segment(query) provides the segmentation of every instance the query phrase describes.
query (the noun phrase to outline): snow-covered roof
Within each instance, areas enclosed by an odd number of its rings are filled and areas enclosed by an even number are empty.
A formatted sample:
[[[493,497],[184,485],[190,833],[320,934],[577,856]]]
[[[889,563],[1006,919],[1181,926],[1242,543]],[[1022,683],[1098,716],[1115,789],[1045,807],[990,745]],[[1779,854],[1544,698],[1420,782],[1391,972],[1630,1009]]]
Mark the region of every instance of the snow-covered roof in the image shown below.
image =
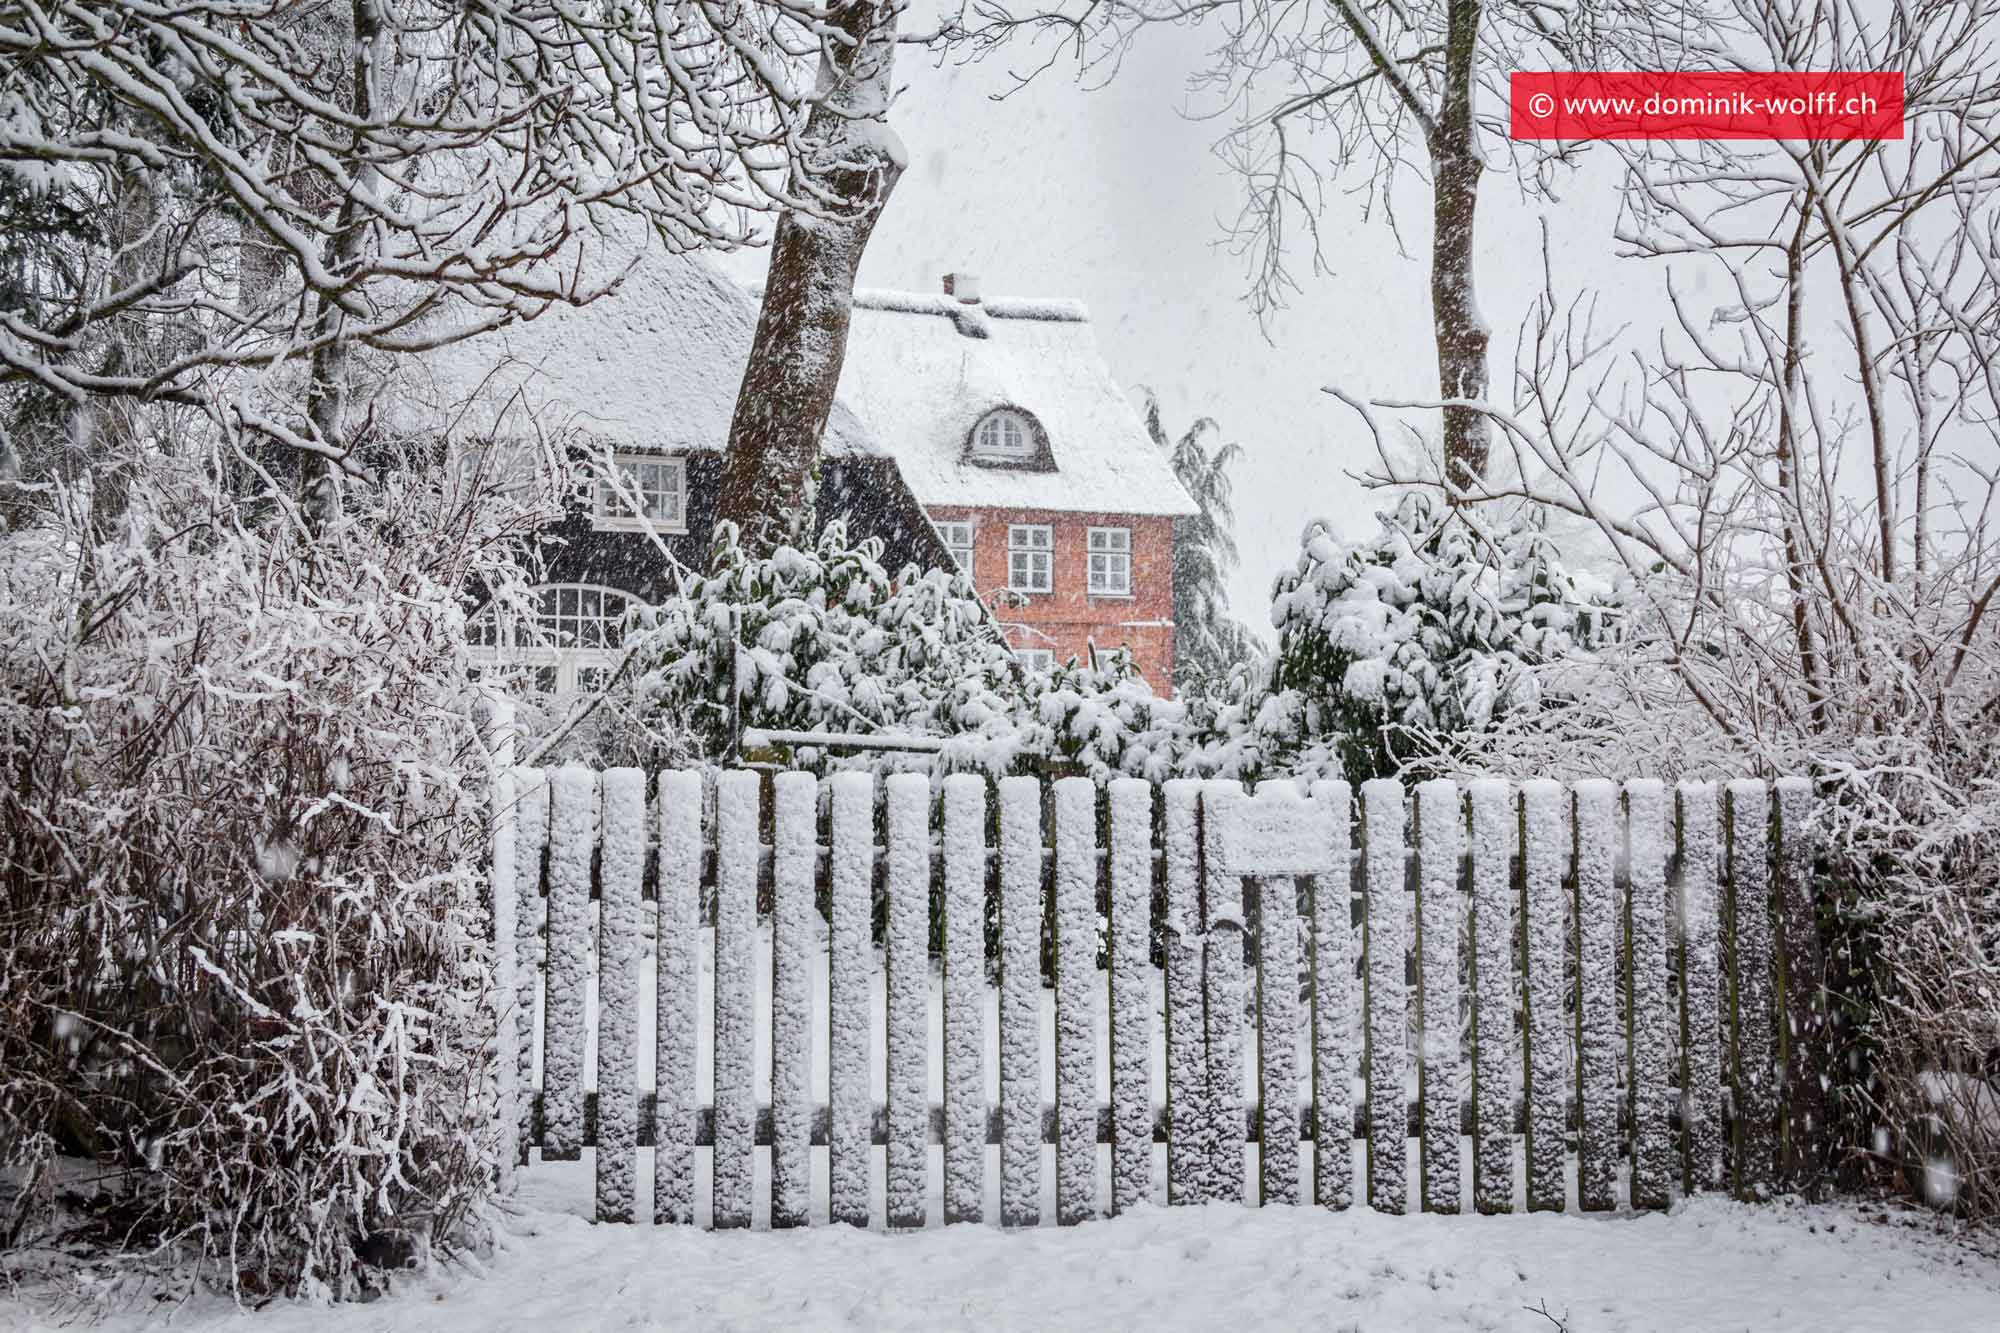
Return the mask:
[[[671,452],[724,449],[758,313],[757,301],[701,258],[648,253],[626,274],[617,290],[583,307],[555,307],[528,323],[486,333],[422,357],[425,383],[405,385],[405,409],[430,420],[445,412],[459,435],[511,434],[506,417],[523,409],[539,410],[541,431],[577,430],[599,444]],[[829,458],[884,453],[851,411],[836,402],[822,447]]]
[[[839,395],[897,462],[918,501],[928,506],[968,505],[1147,515],[1191,515],[1198,511],[1102,359],[1085,307],[1075,301],[990,299],[971,306],[955,298],[864,289],[857,292]],[[967,439],[980,418],[1003,405],[1031,413],[1046,433],[1054,470],[984,466],[965,460]]]

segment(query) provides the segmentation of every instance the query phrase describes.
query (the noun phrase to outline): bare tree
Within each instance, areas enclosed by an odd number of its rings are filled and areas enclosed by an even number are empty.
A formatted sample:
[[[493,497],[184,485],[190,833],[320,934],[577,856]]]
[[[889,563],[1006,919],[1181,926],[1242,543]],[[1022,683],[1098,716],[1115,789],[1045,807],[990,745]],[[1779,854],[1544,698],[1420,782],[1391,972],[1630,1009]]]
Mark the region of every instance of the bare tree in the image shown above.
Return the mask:
[[[1475,296],[1476,212],[1487,162],[1507,160],[1526,189],[1545,189],[1568,149],[1518,144],[1507,137],[1507,77],[1512,70],[1635,58],[1678,44],[1680,4],[1660,6],[1622,0],[1556,5],[1530,0],[1330,0],[1325,6],[1270,0],[1091,0],[1077,9],[1050,11],[1005,0],[967,0],[952,40],[973,54],[988,52],[1023,32],[1057,40],[1088,70],[1108,79],[1140,32],[1153,25],[1204,23],[1218,36],[1207,66],[1192,79],[1193,114],[1226,124],[1215,151],[1243,181],[1244,199],[1227,235],[1253,271],[1249,300],[1261,318],[1281,306],[1299,285],[1289,266],[1299,230],[1314,273],[1327,270],[1318,223],[1329,180],[1360,178],[1371,205],[1397,226],[1390,186],[1411,167],[1429,184],[1431,198],[1430,296],[1441,396],[1453,400],[1487,397],[1489,329]],[[1492,430],[1480,413],[1451,406],[1443,412],[1443,446],[1449,475],[1468,482],[1485,473]],[[1047,50],[1023,81],[1053,65],[1058,47]]]
[[[75,415],[107,401],[187,405],[318,462],[329,478],[362,470],[355,446],[369,424],[353,396],[355,354],[416,352],[605,294],[617,281],[588,279],[579,255],[604,223],[634,218],[669,250],[738,245],[753,236],[755,214],[782,206],[819,207],[828,158],[815,148],[809,60],[845,51],[848,33],[805,0],[761,0],[729,7],[647,0],[611,5],[544,0],[0,0],[0,85],[14,109],[0,135],[0,161],[47,200],[87,216],[116,201],[117,234],[70,235],[24,262],[15,303],[0,315],[0,394],[57,401]]]
[[[830,18],[842,37],[828,47],[804,136],[811,146],[797,189],[806,198],[785,213],[777,225],[760,314],[732,421],[717,510],[718,522],[736,523],[747,550],[766,553],[784,539],[790,517],[810,508],[819,448],[844,363],[855,277],[867,242],[906,162],[900,141],[887,123],[894,52],[903,0],[848,0],[831,8]]]

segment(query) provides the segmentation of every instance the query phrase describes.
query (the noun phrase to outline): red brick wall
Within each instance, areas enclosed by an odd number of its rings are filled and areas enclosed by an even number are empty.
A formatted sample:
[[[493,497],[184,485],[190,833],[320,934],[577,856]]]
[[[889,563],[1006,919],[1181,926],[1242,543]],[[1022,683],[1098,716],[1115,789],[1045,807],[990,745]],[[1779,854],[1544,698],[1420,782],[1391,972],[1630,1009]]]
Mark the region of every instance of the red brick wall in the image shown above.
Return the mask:
[[[933,505],[928,512],[936,522],[971,521],[975,524],[973,574],[976,587],[1008,631],[1014,647],[1051,648],[1057,661],[1086,655],[1086,643],[1094,641],[1100,650],[1128,647],[1140,672],[1159,695],[1171,695],[1173,659],[1172,520],[1167,517]],[[1042,524],[1053,529],[1052,592],[1025,595],[1008,594],[1008,526],[1015,524]],[[1092,596],[1088,590],[1088,530],[1093,527],[1127,528],[1131,532],[1132,568],[1130,596]]]

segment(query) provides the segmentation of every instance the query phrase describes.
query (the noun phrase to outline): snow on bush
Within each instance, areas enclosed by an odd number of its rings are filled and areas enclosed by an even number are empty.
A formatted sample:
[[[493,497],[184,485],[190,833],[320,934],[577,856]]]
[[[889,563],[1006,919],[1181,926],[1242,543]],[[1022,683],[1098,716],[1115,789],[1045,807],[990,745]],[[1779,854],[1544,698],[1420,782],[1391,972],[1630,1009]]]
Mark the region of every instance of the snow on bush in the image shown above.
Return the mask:
[[[466,1232],[491,1184],[500,1138],[490,1080],[494,1013],[483,880],[488,763],[468,705],[463,592],[512,581],[511,543],[551,515],[529,499],[444,481],[436,469],[387,472],[362,511],[314,534],[287,501],[237,499],[219,482],[236,460],[190,447],[178,458],[153,450],[129,460],[119,502],[55,482],[31,489],[0,541],[0,1091],[0,1128],[21,1185],[0,1241],[31,1236],[60,1154],[90,1158],[115,1182],[100,1217],[112,1245],[184,1248],[236,1291],[351,1296],[368,1281],[367,1266],[402,1262]]]

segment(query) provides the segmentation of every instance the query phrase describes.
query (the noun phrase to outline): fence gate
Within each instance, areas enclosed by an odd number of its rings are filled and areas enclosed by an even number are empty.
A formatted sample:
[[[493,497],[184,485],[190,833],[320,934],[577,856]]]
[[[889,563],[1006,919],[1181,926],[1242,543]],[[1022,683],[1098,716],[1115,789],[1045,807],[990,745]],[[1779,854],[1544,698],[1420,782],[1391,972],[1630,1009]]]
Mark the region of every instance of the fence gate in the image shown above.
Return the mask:
[[[525,1162],[595,1155],[596,1217],[629,1223],[640,1215],[639,1148],[652,1148],[654,1222],[695,1223],[704,1154],[712,1226],[752,1224],[758,1148],[768,1148],[768,1220],[779,1228],[815,1219],[921,1227],[938,1201],[944,1222],[1039,1223],[1051,1164],[1055,1221],[1066,1225],[1160,1197],[1174,1203],[1244,1198],[1252,1142],[1256,1201],[1447,1212],[1480,1211],[1563,1209],[1571,1154],[1580,1209],[1663,1208],[1676,1192],[1726,1187],[1755,1199],[1816,1163],[1824,1011],[1812,903],[1809,783],[1424,782],[1313,785],[1117,780],[841,775],[590,770],[507,770],[497,788],[494,897],[504,945],[501,1097]],[[824,1195],[816,1193],[815,1149],[825,1148]],[[999,1147],[991,1201],[988,1145]]]

